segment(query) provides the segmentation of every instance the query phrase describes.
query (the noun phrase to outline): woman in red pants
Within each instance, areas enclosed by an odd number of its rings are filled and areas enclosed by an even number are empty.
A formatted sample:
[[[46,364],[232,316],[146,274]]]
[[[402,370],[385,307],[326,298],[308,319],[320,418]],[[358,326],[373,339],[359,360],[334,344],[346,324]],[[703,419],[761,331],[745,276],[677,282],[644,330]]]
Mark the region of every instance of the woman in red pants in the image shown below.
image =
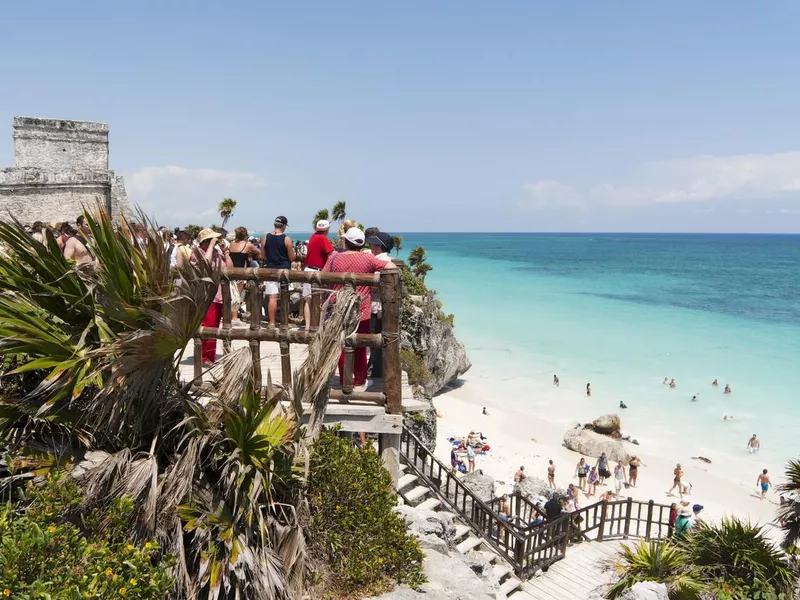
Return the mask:
[[[209,228],[201,230],[197,237],[198,248],[199,252],[193,254],[191,260],[195,264],[198,259],[198,255],[211,264],[212,268],[233,267],[231,258],[217,245],[221,234]],[[202,322],[204,327],[219,327],[222,317],[223,308],[222,289],[220,285],[212,302]],[[217,339],[203,339],[202,344],[202,359],[204,367],[216,362],[216,353]]]
[[[393,263],[378,259],[371,253],[361,252],[366,240],[364,233],[359,227],[351,227],[344,234],[343,239],[345,250],[332,253],[322,270],[327,272],[372,273],[388,268],[397,268]],[[357,292],[362,298],[360,309],[361,313],[357,333],[369,333],[371,316],[371,291],[369,286],[357,286]],[[365,384],[367,380],[367,348],[358,346],[354,351],[353,385],[357,387]],[[339,362],[339,376],[343,386],[344,352],[342,352]],[[342,289],[342,285],[333,285],[334,290]]]

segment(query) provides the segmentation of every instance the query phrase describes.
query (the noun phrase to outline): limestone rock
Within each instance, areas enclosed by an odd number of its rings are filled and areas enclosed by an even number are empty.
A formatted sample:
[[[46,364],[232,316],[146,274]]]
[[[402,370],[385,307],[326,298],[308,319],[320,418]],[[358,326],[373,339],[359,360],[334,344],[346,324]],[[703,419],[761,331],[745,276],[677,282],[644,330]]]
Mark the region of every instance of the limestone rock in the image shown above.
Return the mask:
[[[445,554],[449,552],[449,546],[445,540],[432,534],[425,535],[411,534],[416,536],[419,545],[421,549],[436,551]]]
[[[423,536],[432,535],[441,539],[448,543],[452,540],[455,534],[455,527],[453,515],[445,511],[422,510],[408,505],[403,505],[395,507],[395,511],[405,519],[408,525],[409,530],[416,534]]]
[[[630,457],[623,442],[618,440],[614,440],[608,437],[589,430],[576,428],[567,431],[564,436],[564,446],[585,456],[598,458],[604,451],[610,461],[615,462],[619,461],[626,465],[629,461]]]
[[[417,393],[414,398],[427,402],[430,407],[424,410],[408,412],[403,413],[403,425],[421,441],[423,446],[431,453],[435,453],[436,446],[437,424],[436,411],[429,399],[419,397]]]
[[[420,301],[414,301],[409,298],[403,304],[401,339],[401,348],[415,352],[424,358],[425,365],[432,375],[431,380],[424,387],[427,395],[432,396],[463,374],[471,367],[464,345],[455,336],[452,326],[441,319],[439,305],[433,293],[429,293],[426,298]]]
[[[607,414],[599,417],[592,422],[592,429],[598,433],[608,435],[615,433],[619,433],[621,429],[621,421],[619,416],[615,414]]]
[[[488,502],[495,498],[495,482],[494,478],[488,475],[484,474],[480,469],[472,473],[469,473],[461,480],[463,484],[473,492],[479,498],[485,502]]]
[[[405,586],[399,586],[393,591],[368,600],[495,600],[496,593],[490,585],[482,579],[460,558],[452,555],[448,555],[432,550],[427,550],[424,562],[424,570],[429,582],[424,584],[420,590],[415,590]]]
[[[468,566],[478,575],[485,578],[491,578],[493,575],[493,565],[482,554],[473,550],[471,550],[463,555],[463,561]],[[490,584],[497,583],[493,581],[490,581]]]
[[[549,499],[552,493],[552,490],[546,481],[535,477],[528,476],[526,479],[515,485],[514,490],[519,492],[526,497],[535,497],[542,496]]]
[[[635,584],[626,592],[620,598],[620,600],[668,600],[668,595],[666,585],[662,583],[650,582],[640,582]]]

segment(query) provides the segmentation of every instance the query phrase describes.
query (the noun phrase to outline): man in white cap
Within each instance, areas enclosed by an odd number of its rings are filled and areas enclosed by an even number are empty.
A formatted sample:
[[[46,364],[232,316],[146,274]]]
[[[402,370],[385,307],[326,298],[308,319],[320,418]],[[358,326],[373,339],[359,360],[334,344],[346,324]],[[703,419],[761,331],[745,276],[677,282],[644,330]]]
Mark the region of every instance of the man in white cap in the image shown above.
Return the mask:
[[[305,266],[305,271],[321,271],[327,261],[328,257],[334,250],[334,248],[328,237],[328,233],[330,226],[329,220],[322,219],[316,222],[315,232],[308,241],[306,253]],[[307,332],[310,326],[311,318],[311,303],[309,298],[312,292],[312,287],[310,283],[306,283],[303,287],[304,306],[305,328]]]

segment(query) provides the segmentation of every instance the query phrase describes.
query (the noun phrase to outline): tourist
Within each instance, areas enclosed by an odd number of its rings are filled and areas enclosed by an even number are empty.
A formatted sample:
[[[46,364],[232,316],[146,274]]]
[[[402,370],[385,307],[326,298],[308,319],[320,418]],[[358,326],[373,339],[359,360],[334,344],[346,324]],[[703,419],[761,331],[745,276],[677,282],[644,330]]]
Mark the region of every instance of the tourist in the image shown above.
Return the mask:
[[[77,217],[76,222],[78,233],[77,237],[89,248],[94,245],[95,241],[92,235],[92,232],[88,222],[84,214],[82,214]]]
[[[697,396],[696,394],[692,396],[691,401],[692,402],[696,402],[697,400]]]
[[[365,243],[364,233],[358,228],[352,226],[346,233],[344,238],[346,250],[341,252],[334,252],[328,259],[323,271],[334,272],[372,273],[386,269],[397,269],[394,263],[376,259],[372,254],[359,252]],[[370,286],[357,286],[357,293],[362,297],[360,321],[357,333],[369,333],[371,316]],[[367,356],[365,347],[357,347],[354,351],[353,385],[361,386],[367,383]],[[343,386],[344,351],[341,353],[339,364],[339,376]],[[342,285],[333,285],[334,290],[341,289]]]
[[[678,488],[680,498],[683,498],[684,491],[684,487],[682,483],[683,473],[680,462],[675,467],[673,474],[674,473],[673,485],[667,493],[667,495],[671,496],[674,489]]]
[[[548,521],[553,520],[557,518],[562,514],[563,510],[562,503],[555,492],[551,497],[544,505],[544,510],[546,514],[546,518]]]
[[[488,416],[488,413],[486,407],[482,407],[482,414]]]
[[[632,456],[629,462],[629,477],[630,485],[635,488],[638,477],[638,469],[641,465],[640,459],[636,456]]]
[[[628,484],[626,472],[624,467],[621,462],[618,462],[614,469],[614,475],[616,495],[618,499],[624,486]]]
[[[555,490],[556,486],[554,478],[556,468],[552,459],[548,463],[547,473],[548,485]]]
[[[353,220],[347,219],[343,221],[338,230],[338,238],[337,243],[336,250],[341,251],[345,251],[347,247],[345,235],[349,229],[357,226],[357,223]],[[363,244],[362,247],[357,251],[361,251],[363,248]]]
[[[626,409],[628,408],[626,404],[621,400],[619,404],[619,408],[622,409]]]
[[[598,472],[599,478],[599,485],[604,485],[607,478],[611,477],[611,473],[609,469],[608,460],[605,452],[603,452],[596,463],[596,467]]]
[[[234,240],[229,246],[229,254],[233,267],[238,268],[245,268],[249,267],[253,258],[260,255],[260,251],[249,239],[248,231],[244,226],[235,227],[234,234]],[[245,281],[241,280],[236,282],[236,289],[239,300],[238,304],[243,304]],[[233,326],[241,324],[238,310],[234,310],[231,316]],[[259,311],[261,307],[255,307],[247,306],[250,311],[254,310]],[[232,301],[232,310],[235,303]]]
[[[714,379],[712,383],[712,386],[718,387],[719,383],[718,384],[718,379]]]
[[[272,232],[266,234],[262,240],[262,256],[265,268],[290,270],[292,261],[296,258],[291,239],[285,233],[288,222],[285,216],[277,216],[274,221],[274,228]],[[268,319],[270,327],[275,327],[279,291],[280,287],[278,281],[266,281],[265,286],[265,292],[268,297]],[[284,318],[289,319],[286,314]]]
[[[224,257],[222,252],[217,245],[221,234],[205,227],[197,236],[198,250],[190,259],[192,263],[196,263],[200,259],[205,260],[214,269],[220,269],[224,266],[231,267],[230,257]],[[222,294],[222,288],[220,284],[205,316],[201,322],[204,327],[218,328],[222,318],[223,303]],[[216,353],[217,339],[202,339],[202,361],[204,366],[211,366],[216,360]]]
[[[675,539],[683,539],[689,531],[694,526],[694,513],[691,507],[687,506],[682,506],[678,511],[675,523],[674,534]]]
[[[322,270],[334,248],[328,237],[328,233],[330,226],[329,221],[322,219],[317,221],[315,230],[308,242],[306,251],[305,266],[304,270],[307,272],[317,272]],[[311,324],[311,303],[310,299],[312,292],[312,283],[305,283],[303,287],[305,331],[309,331]]]
[[[578,494],[577,490],[574,485],[575,484],[569,483],[567,491],[567,496],[566,511],[570,513],[574,512],[579,509],[578,502]]]
[[[724,394],[731,394],[732,392],[732,388],[731,390],[730,384],[726,384],[724,390]]]
[[[757,438],[755,432],[749,440],[748,439],[747,448],[750,454],[756,453],[760,448],[760,442]]]
[[[670,378],[666,377],[665,377],[663,381],[663,385],[668,385],[668,379]]]
[[[392,236],[385,232],[381,232],[375,228],[375,233],[371,236],[365,235],[365,243],[369,245],[369,250],[376,259],[391,263],[390,251],[394,248],[394,241]],[[373,292],[371,299],[371,316],[370,333],[377,334],[382,332],[382,308],[380,300],[380,296],[378,292]],[[368,368],[372,377],[383,377],[382,348],[375,347],[370,349]],[[487,414],[484,406],[483,414]]]
[[[586,386],[586,396],[589,397],[591,396],[591,387],[590,383],[587,383]]]
[[[527,478],[527,476],[524,472],[524,466],[520,466],[518,471],[515,473],[514,478],[515,483],[519,484],[520,483]]]
[[[560,385],[560,381],[557,375],[555,374],[554,373],[553,380],[553,384],[554,386],[559,387]]]
[[[468,462],[468,472],[470,473],[474,472],[475,468],[475,448],[470,444],[466,444],[466,450]]]
[[[676,388],[676,383],[674,379],[671,379],[669,383],[669,387],[673,389]]]
[[[72,260],[79,266],[93,263],[93,257],[88,249],[77,235],[77,231],[68,223],[64,222],[59,229],[59,234],[57,241],[60,248],[65,259]]]
[[[44,244],[45,237],[43,232],[44,228],[44,224],[40,221],[35,221],[31,229],[31,237],[40,243]]]
[[[588,488],[587,492],[587,496],[591,497],[595,496],[597,487],[599,481],[599,477],[596,466],[591,467],[591,468],[587,478]]]
[[[507,520],[511,515],[511,510],[509,501],[507,493],[503,495],[500,499],[499,504],[498,511],[501,517]]]
[[[678,503],[673,502],[670,507],[670,511],[668,521],[668,525],[671,531],[674,531],[675,524],[678,514],[679,507]]]
[[[767,469],[763,469],[762,473],[758,474],[757,485],[760,485],[761,491],[761,500],[764,500],[771,484]]]
[[[585,491],[586,478],[589,470],[589,466],[586,462],[585,458],[582,456],[576,466],[575,474],[578,479],[580,489]]]
[[[180,229],[176,235],[176,246],[170,258],[170,264],[172,268],[177,268],[181,269],[187,266],[191,257],[192,251],[188,232]]]

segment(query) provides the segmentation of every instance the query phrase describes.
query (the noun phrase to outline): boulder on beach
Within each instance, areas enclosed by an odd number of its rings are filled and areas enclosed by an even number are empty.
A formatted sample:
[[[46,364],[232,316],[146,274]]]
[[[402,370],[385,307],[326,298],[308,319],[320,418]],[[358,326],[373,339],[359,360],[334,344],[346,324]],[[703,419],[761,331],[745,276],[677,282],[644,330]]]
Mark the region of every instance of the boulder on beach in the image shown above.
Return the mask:
[[[515,484],[514,491],[519,491],[523,496],[530,497],[535,497],[542,496],[549,499],[552,493],[552,491],[547,482],[536,477],[529,476],[519,483]]]
[[[564,436],[563,444],[567,448],[583,455],[597,458],[604,452],[610,461],[617,462],[621,462],[627,465],[630,459],[630,455],[627,451],[623,442],[619,440],[615,440],[591,430],[576,428],[567,431]]]
[[[495,481],[493,477],[485,474],[480,470],[469,473],[462,478],[461,482],[475,494],[480,499],[485,502],[488,502],[495,498]]]
[[[620,417],[616,414],[607,414],[599,417],[593,421],[590,429],[598,433],[608,435],[621,432],[621,422]]]

